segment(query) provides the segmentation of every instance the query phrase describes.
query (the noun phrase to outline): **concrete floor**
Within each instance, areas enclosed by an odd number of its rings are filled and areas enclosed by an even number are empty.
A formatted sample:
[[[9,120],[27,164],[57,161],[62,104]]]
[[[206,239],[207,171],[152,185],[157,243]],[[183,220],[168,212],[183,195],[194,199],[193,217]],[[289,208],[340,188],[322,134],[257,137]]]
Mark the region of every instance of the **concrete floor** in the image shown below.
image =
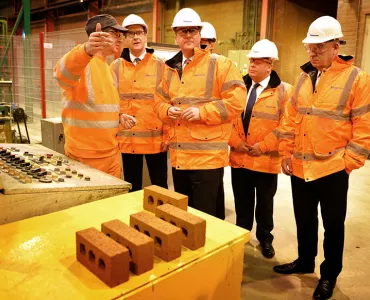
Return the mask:
[[[250,242],[245,246],[244,270],[241,294],[241,299],[264,300],[270,299],[289,300],[312,299],[312,295],[320,275],[319,267],[323,259],[322,243],[323,239],[323,230],[321,220],[320,225],[318,251],[315,273],[308,275],[278,275],[271,270],[274,265],[294,261],[297,257],[296,231],[291,197],[290,180],[286,175],[279,175],[278,191],[275,198],[274,215],[275,228],[273,233],[275,237],[274,244],[276,254],[273,259],[267,259],[263,257],[259,249],[257,240],[255,236],[255,227],[252,231]],[[346,234],[343,270],[338,279],[332,299],[341,300],[365,300],[370,299],[370,241],[369,237],[370,227],[370,160],[363,168],[353,172],[350,177],[350,187],[348,197],[348,205],[346,225]],[[231,184],[230,168],[225,168],[224,182],[225,186],[226,210],[226,221],[235,223],[234,199]],[[39,124],[29,124],[28,127],[32,143],[41,143],[41,132]]]

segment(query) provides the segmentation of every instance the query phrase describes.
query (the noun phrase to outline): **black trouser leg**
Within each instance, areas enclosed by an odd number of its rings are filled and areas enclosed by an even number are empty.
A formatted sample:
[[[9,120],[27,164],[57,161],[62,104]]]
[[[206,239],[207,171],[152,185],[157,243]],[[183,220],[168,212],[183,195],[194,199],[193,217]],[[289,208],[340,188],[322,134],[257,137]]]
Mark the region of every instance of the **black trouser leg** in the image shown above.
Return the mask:
[[[192,187],[194,208],[211,215],[216,217],[217,209],[217,199],[219,188],[223,174],[223,168],[217,168],[219,169],[199,170],[190,170],[189,174]]]
[[[143,159],[143,154],[130,154],[122,153],[123,170],[124,174],[124,180],[132,184],[132,188],[131,192],[137,191],[142,189],[142,181]]]
[[[217,210],[217,198],[220,184],[223,174],[223,168],[204,170],[177,170],[173,168],[173,172],[175,191],[189,196],[189,206],[211,215],[216,216]]]
[[[317,254],[318,230],[318,200],[313,189],[314,189],[314,182],[306,182],[302,179],[292,175],[291,180],[293,201],[294,211],[297,229],[298,251],[299,260],[308,267],[314,265],[315,258]]]
[[[236,225],[251,231],[253,227],[254,214],[255,202],[255,192],[254,179],[250,170],[242,168],[231,168],[232,187],[233,189],[235,205],[236,217]]]
[[[277,189],[277,174],[272,174],[252,171],[255,177],[256,193],[256,210],[255,214],[257,227],[256,230],[256,236],[261,244],[266,243],[272,243],[274,236],[270,233],[273,229],[274,225],[273,220],[273,213],[274,197],[276,193]]]
[[[194,207],[193,203],[191,183],[188,174],[189,170],[177,170],[176,168],[172,168],[172,173],[175,191],[177,192],[188,196],[188,206],[193,207]]]
[[[216,217],[223,220],[225,219],[225,201],[224,184],[223,180],[224,174],[224,168],[222,168],[222,173],[219,186],[217,197],[217,208]]]
[[[344,170],[343,171],[332,174],[321,179],[319,179],[319,185],[317,190],[320,194],[320,202],[323,225],[325,230],[324,239],[324,253],[325,259],[320,268],[322,278],[335,280],[338,276],[342,269],[343,254],[345,230],[345,222],[347,206],[347,197],[349,176]]]
[[[160,186],[167,189],[168,188],[167,181],[167,172],[168,174],[167,165],[167,152],[160,152],[162,153],[152,154],[145,154],[145,158],[146,160],[150,178],[151,184],[154,185]]]

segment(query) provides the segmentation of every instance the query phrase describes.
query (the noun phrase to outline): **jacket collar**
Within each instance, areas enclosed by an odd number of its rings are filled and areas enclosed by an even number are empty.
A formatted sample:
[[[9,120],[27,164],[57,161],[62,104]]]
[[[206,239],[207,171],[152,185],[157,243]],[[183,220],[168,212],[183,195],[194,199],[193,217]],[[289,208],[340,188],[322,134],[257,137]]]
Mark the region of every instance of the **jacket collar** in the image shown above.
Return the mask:
[[[130,58],[130,53],[129,48],[124,48],[121,54],[121,58],[122,58],[129,62],[132,62]],[[145,48],[146,52],[147,53],[152,54],[154,53],[154,49],[149,48]]]
[[[281,81],[277,73],[273,70],[272,71],[270,75],[270,79],[268,84],[266,88],[266,90],[271,88],[275,88],[280,85]],[[246,85],[248,91],[252,84],[252,80],[248,73],[247,75],[244,76],[243,79]]]
[[[183,56],[182,51],[179,51],[175,56],[170,59],[166,61],[166,65],[167,65],[172,68],[178,70],[180,67],[182,70],[182,64]],[[193,61],[197,61],[201,59],[206,55],[209,53],[209,49],[206,49],[194,48],[194,57]]]
[[[354,60],[354,57],[352,56],[347,56],[339,55],[334,58],[331,68],[333,70],[340,70],[349,66],[353,64]],[[305,73],[309,74],[313,72],[316,72],[316,74],[318,70],[309,62],[308,62],[301,66],[301,68]]]

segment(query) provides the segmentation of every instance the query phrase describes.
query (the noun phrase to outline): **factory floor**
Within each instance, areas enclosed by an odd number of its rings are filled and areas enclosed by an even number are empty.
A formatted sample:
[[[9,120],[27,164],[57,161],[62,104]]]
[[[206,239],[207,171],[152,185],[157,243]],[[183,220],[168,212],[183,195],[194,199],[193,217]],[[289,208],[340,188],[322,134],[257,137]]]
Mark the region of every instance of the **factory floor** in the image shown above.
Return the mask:
[[[324,233],[320,216],[319,239],[315,273],[306,275],[280,275],[273,272],[272,267],[279,264],[294,261],[297,257],[296,230],[291,196],[290,179],[284,175],[279,175],[278,190],[275,197],[274,214],[275,227],[273,233],[275,237],[273,244],[276,252],[275,258],[267,259],[263,257],[258,246],[259,244],[255,236],[255,228],[252,229],[250,242],[245,247],[243,280],[241,291],[241,299],[261,300],[274,299],[289,300],[312,299],[312,295],[320,275],[320,265],[324,256],[322,246]],[[364,167],[352,173],[350,177],[350,186],[348,196],[348,204],[346,224],[346,234],[344,255],[343,270],[338,279],[332,299],[341,300],[365,300],[370,299],[370,241],[369,237],[370,227],[370,160]],[[225,168],[224,180],[226,204],[226,221],[235,223],[234,201],[231,183],[230,168]],[[28,125],[31,143],[41,143],[41,129],[38,123]],[[174,186],[170,182],[170,188]]]

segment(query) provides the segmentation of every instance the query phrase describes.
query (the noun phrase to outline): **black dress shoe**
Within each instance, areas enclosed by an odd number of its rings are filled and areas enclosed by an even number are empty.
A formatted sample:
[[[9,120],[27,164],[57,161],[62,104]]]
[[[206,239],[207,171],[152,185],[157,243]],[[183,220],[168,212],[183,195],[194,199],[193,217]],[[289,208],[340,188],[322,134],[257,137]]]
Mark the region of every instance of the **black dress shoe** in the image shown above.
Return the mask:
[[[320,279],[318,284],[314,292],[313,297],[316,300],[324,300],[329,299],[332,295],[336,284],[336,280],[334,280]]]
[[[275,253],[274,247],[273,247],[271,243],[264,243],[260,245],[262,249],[262,252],[263,256],[270,259],[270,258],[274,257]]]
[[[274,266],[273,269],[276,272],[282,274],[305,273],[313,273],[314,271],[314,265],[310,266],[302,265],[303,264],[298,261],[300,260],[296,260],[290,263]]]

